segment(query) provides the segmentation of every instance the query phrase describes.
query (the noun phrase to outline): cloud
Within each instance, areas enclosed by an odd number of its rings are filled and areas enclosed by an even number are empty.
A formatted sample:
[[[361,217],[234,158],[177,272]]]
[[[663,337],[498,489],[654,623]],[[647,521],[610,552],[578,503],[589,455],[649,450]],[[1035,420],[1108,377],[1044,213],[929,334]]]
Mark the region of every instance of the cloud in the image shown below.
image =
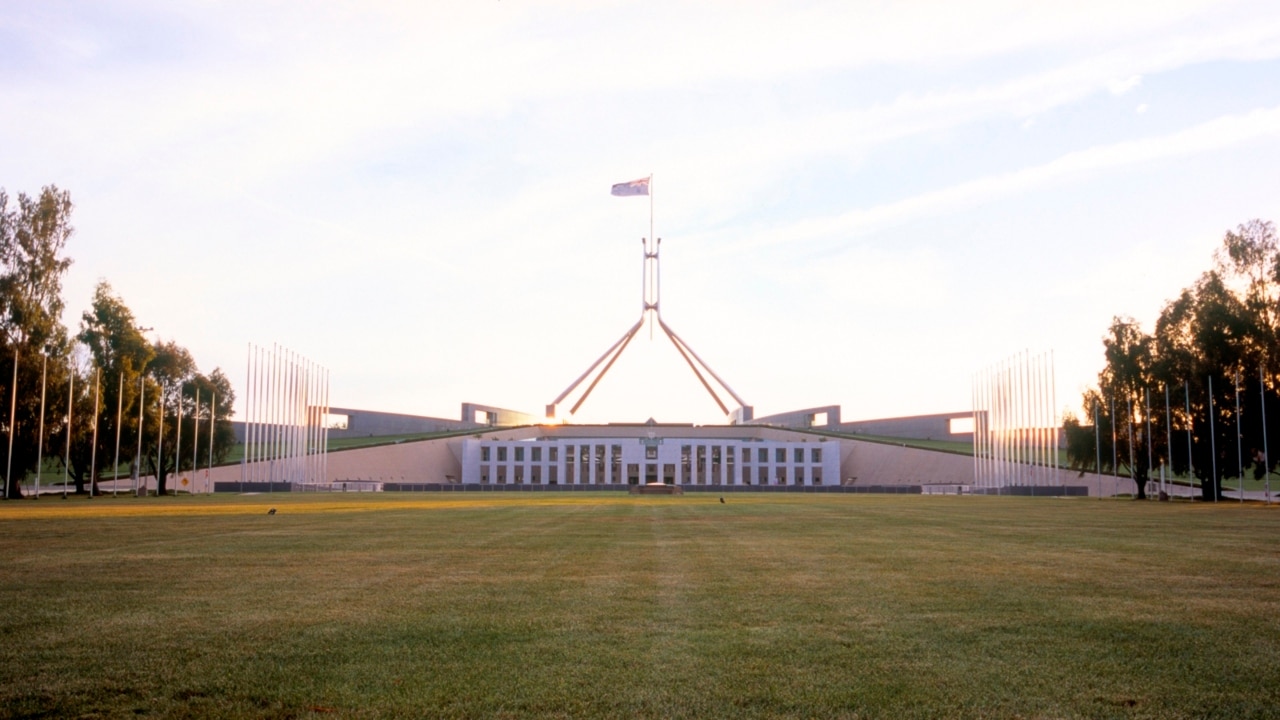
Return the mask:
[[[829,217],[802,221],[761,234],[752,246],[814,242],[847,242],[850,237],[869,233],[879,228],[952,211],[1027,191],[1050,183],[1076,180],[1097,173],[1160,160],[1221,149],[1261,138],[1280,135],[1280,106],[1239,115],[1225,116],[1170,134],[1095,147],[1066,154],[1044,164],[1012,172],[979,178],[875,207],[855,210]]]
[[[1142,76],[1136,74],[1122,80],[1113,80],[1109,82],[1107,86],[1110,93],[1115,96],[1120,96],[1125,94],[1137,87],[1142,82]]]

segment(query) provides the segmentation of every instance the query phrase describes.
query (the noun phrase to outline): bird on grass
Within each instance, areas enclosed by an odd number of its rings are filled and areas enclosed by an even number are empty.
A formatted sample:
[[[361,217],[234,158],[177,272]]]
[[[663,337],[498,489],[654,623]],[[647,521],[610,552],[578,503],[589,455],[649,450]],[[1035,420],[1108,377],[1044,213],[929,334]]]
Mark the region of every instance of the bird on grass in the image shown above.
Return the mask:
[[[277,513],[276,508],[270,508],[267,513],[269,515],[273,515]]]
[[[719,500],[720,503],[724,505],[725,501],[723,497],[720,497]]]

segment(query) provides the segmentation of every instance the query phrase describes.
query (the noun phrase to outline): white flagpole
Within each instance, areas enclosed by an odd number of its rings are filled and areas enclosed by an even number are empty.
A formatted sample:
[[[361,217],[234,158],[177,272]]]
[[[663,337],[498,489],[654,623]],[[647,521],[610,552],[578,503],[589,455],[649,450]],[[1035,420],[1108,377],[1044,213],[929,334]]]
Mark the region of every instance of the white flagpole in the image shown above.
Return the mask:
[[[41,474],[43,464],[42,459],[44,420],[46,401],[47,373],[47,355],[42,352],[42,382],[41,391],[40,414],[38,429],[38,448],[35,485],[35,496],[38,500],[40,494]]]
[[[1236,437],[1237,441],[1238,469],[1238,475],[1239,501],[1243,503],[1244,497],[1245,474],[1243,468],[1242,442],[1241,429],[1241,417],[1239,395],[1239,371],[1233,377],[1233,387],[1235,395],[1235,416],[1237,428]]]
[[[245,411],[242,425],[244,446],[241,463],[241,483],[243,484],[247,476],[250,441],[250,410],[252,406],[252,389],[253,345],[250,341],[247,346],[245,395],[244,402]],[[196,412],[196,440],[194,444],[198,446],[198,423],[199,393],[197,389]],[[193,459],[193,478],[198,468],[198,462]],[[192,455],[195,457],[195,450]]]
[[[1185,411],[1188,425],[1187,430],[1188,464],[1188,500],[1194,499],[1194,493],[1195,483],[1193,461],[1193,442],[1192,437],[1194,425],[1189,404],[1189,381],[1184,380],[1184,389]]]
[[[63,500],[67,498],[67,487],[69,480],[69,456],[71,444],[71,438],[73,417],[74,389],[74,367],[69,357],[69,393],[68,397],[69,401],[67,413],[67,428],[66,451],[64,462]]]
[[[12,459],[16,417],[16,397],[18,366],[18,352],[15,347],[14,354],[14,363],[13,380],[11,390],[11,416],[9,425],[8,454],[5,478],[5,498],[9,499],[13,493],[12,472]]]
[[[197,385],[196,389],[193,415],[193,429],[192,480],[191,485],[193,494],[194,493],[198,476],[198,450],[199,428],[200,389]],[[241,476],[243,482],[244,474],[244,464],[242,455],[242,471]]]
[[[121,438],[121,434],[123,399],[123,372],[121,370],[119,377],[117,428],[115,450],[115,461],[113,467],[113,497],[116,497],[118,493],[118,477],[119,457]]]
[[[1165,483],[1162,474],[1162,490],[1166,493],[1166,497],[1172,498],[1171,487],[1173,475],[1172,470],[1172,435],[1171,414],[1169,386],[1166,381],[1165,385],[1166,413],[1166,456],[1163,464],[1169,467],[1169,480],[1168,484]]]
[[[138,476],[133,481],[135,497],[137,496],[142,477],[142,446],[144,423],[145,391],[145,376],[140,372],[139,419],[137,450],[135,461]]]
[[[1147,447],[1148,461],[1148,478],[1150,477],[1150,473],[1153,466],[1152,437],[1150,410],[1150,397],[1149,386],[1144,389],[1144,419],[1146,427],[1145,439]],[[1144,486],[1146,482],[1144,479]]]
[[[325,421],[323,436],[323,453],[324,451],[322,477],[324,483],[330,482],[327,463],[328,454],[329,424]],[[327,418],[330,413],[330,371],[327,367],[324,371],[324,414],[321,418]]]
[[[176,433],[174,453],[175,463],[175,481],[181,478],[181,471],[180,467],[182,455],[181,454],[181,435],[183,411],[183,398],[182,393],[183,385],[180,381],[178,385],[177,402],[177,416]],[[175,487],[175,493],[179,489]]]
[[[253,459],[248,476],[251,482],[261,482],[264,465],[262,453],[266,450],[265,439],[265,430],[262,420],[266,403],[265,364],[262,358],[266,353],[266,348],[258,345],[253,363],[253,410]],[[242,492],[245,486],[241,486]]]
[[[1127,414],[1128,448],[1129,452],[1129,470],[1131,480],[1135,482],[1135,496],[1137,479],[1136,472],[1136,459],[1133,441],[1133,420],[1132,416],[1133,408],[1131,395],[1126,392]]]
[[[1095,404],[1094,420],[1095,430],[1095,446],[1096,468],[1098,487],[1098,498],[1102,499],[1102,477],[1100,461],[1101,461],[1099,413],[1098,404]],[[1099,402],[1102,396],[1099,393]]]
[[[1112,468],[1113,472],[1113,478],[1118,478],[1118,459],[1117,436],[1115,417],[1115,410],[1114,393],[1110,403],[1110,422],[1112,438],[1113,462]],[[1118,480],[1114,480],[1113,487],[1118,495]]]
[[[98,433],[100,422],[99,411],[100,413],[100,368],[95,368],[95,401],[93,433],[91,447],[91,464],[89,478],[90,482],[89,497],[93,499],[96,489],[96,444],[98,437]]]
[[[1220,493],[1220,485],[1216,468],[1216,425],[1214,416],[1215,412],[1215,403],[1212,382],[1212,376],[1209,374],[1208,379],[1210,413],[1209,412],[1210,428],[1211,452],[1211,463],[1212,481],[1211,486],[1213,494],[1213,499],[1216,504],[1218,497]]]
[[[1265,377],[1261,363],[1259,367],[1262,427],[1263,447],[1263,457],[1265,485],[1265,497],[1267,505],[1271,504],[1270,481],[1271,468],[1269,462],[1269,454],[1265,407]]]
[[[1056,400],[1056,368],[1054,351],[1050,350],[1049,360],[1050,362],[1050,374],[1051,416],[1053,420],[1053,465],[1056,477],[1058,471],[1060,467],[1059,446],[1059,426],[1057,422],[1056,411],[1057,407]]]
[[[157,495],[159,495],[160,489],[160,479],[163,473],[163,435],[165,416],[165,396],[167,389],[167,383],[162,382],[160,392],[158,399],[159,405],[159,426],[157,448],[157,462],[156,466],[157,476]]]
[[[212,394],[211,406],[211,412],[209,436],[208,463],[206,474],[207,482],[210,473],[213,465],[213,448],[216,423],[216,391]]]

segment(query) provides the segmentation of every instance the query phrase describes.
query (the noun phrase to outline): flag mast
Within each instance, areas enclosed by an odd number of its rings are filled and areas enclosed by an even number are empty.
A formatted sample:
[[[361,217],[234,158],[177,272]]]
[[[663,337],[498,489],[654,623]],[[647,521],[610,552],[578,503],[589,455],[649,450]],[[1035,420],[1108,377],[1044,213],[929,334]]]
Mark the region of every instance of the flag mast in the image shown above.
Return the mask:
[[[649,176],[628,182],[613,184],[610,195],[621,197],[648,195],[650,199],[650,238],[642,239],[643,251],[642,282],[642,313],[638,322],[615,343],[545,409],[547,418],[554,419],[557,415],[557,407],[603,364],[602,368],[569,411],[569,415],[574,415],[647,319],[650,321],[650,337],[653,338],[655,324],[661,329],[723,412],[732,416],[732,423],[751,421],[753,412],[732,389],[728,387],[700,357],[662,321],[660,313],[660,240],[654,236],[654,198],[652,172]],[[732,413],[704,376],[704,372],[716,381],[739,405]]]

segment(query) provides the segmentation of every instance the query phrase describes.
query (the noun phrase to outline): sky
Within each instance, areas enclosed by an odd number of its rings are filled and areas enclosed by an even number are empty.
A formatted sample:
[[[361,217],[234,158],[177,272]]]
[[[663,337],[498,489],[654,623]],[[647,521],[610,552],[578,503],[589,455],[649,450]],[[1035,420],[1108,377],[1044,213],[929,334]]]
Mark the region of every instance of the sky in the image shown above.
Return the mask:
[[[53,184],[70,192],[75,206],[64,295],[72,331],[104,278],[154,336],[189,348],[203,372],[221,367],[243,398],[249,345],[287,348],[329,370],[331,405],[455,419],[466,401],[539,413],[640,318],[642,245],[652,223],[661,243],[661,316],[759,416],[837,403],[846,421],[969,410],[974,380],[1019,353],[1053,354],[1056,407],[1071,412],[1103,366],[1101,339],[1114,316],[1132,316],[1149,331],[1162,306],[1208,269],[1225,232],[1255,217],[1280,222],[1280,3],[1183,0],[1152,2],[668,2],[661,0],[434,2],[230,2],[7,0],[0,9],[0,181],[11,196]],[[670,344],[645,330],[632,342],[572,421],[722,422],[724,417]],[[650,176],[653,197],[612,197],[610,185]]]

